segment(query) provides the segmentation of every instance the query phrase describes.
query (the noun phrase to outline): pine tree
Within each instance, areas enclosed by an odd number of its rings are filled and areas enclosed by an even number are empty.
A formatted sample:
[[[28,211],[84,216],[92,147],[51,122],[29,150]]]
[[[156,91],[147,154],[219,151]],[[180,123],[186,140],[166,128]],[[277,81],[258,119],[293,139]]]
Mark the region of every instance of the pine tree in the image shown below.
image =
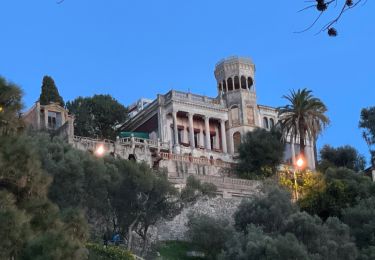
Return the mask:
[[[64,106],[64,102],[62,97],[59,94],[58,90],[52,77],[48,76],[44,76],[43,78],[42,87],[40,98],[39,100],[41,105],[47,105],[51,102],[56,102],[60,104],[62,106]]]

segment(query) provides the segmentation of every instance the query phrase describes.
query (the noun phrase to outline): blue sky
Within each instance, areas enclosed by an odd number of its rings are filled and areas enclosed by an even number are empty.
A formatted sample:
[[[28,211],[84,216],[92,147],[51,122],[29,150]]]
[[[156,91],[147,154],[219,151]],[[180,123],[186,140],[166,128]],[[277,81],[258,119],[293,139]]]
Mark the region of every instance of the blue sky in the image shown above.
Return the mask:
[[[151,1],[101,0],[67,0],[61,5],[52,0],[12,0],[0,2],[0,30],[1,34],[0,49],[0,75],[20,85],[25,93],[25,103],[28,108],[39,96],[42,77],[47,74],[54,78],[61,94],[66,101],[79,96],[88,96],[100,93],[109,93],[126,106],[141,97],[155,98],[157,93],[164,93],[173,88],[216,97],[216,85],[213,72],[216,62],[225,57],[233,55],[250,56],[256,64],[256,78],[258,103],[273,106],[286,104],[281,97],[291,89],[308,87],[328,105],[331,124],[319,139],[319,146],[328,143],[335,146],[347,144],[353,145],[364,154],[368,154],[366,145],[362,139],[358,123],[361,108],[375,105],[375,76],[374,71],[375,49],[375,2],[371,1],[347,13],[337,26],[339,37],[330,38],[324,33],[314,35],[327,20],[326,16],[310,31],[300,34],[292,33],[307,27],[314,20],[316,12],[311,10],[300,13],[296,12],[307,4],[302,1],[251,1],[191,0],[187,1],[165,0]]]

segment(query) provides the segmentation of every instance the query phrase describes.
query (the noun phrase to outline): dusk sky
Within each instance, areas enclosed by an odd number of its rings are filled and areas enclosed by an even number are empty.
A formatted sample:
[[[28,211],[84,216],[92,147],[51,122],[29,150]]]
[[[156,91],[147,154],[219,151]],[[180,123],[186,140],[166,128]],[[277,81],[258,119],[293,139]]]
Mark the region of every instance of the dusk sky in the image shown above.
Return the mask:
[[[52,0],[9,0],[0,2],[0,29],[1,33],[0,50],[0,75],[22,87],[25,93],[25,106],[30,107],[39,97],[42,78],[46,74],[53,77],[65,102],[80,96],[90,96],[94,94],[110,94],[126,106],[142,97],[155,98],[158,93],[163,94],[172,89],[213,96],[217,95],[216,83],[213,73],[215,64],[223,58],[234,55],[251,57],[256,66],[256,83],[258,103],[276,107],[287,103],[281,97],[292,89],[308,88],[328,106],[331,125],[323,133],[318,142],[320,147],[326,143],[335,146],[349,144],[354,146],[368,158],[368,151],[358,126],[360,112],[362,108],[375,105],[375,1],[369,1],[346,13],[336,27],[339,33],[338,37],[330,39],[325,32],[315,35],[328,20],[331,13],[326,14],[310,31],[298,34],[293,32],[309,27],[318,13],[312,9],[300,13],[296,12],[307,5],[304,0],[294,1],[244,1],[192,0],[187,1],[165,0],[154,1],[98,0],[65,0],[61,5]]]

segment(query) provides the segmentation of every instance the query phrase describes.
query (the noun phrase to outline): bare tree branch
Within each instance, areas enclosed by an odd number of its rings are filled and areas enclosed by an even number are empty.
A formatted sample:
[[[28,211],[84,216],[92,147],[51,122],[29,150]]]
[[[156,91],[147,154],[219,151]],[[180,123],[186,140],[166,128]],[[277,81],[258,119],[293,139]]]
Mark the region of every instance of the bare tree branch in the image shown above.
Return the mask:
[[[355,1],[351,0],[342,0],[341,2],[342,4],[339,12],[336,17],[324,25],[321,29],[317,34],[324,31],[328,31],[329,36],[336,36],[337,32],[335,28],[333,28],[333,25],[338,23],[338,22],[342,17],[345,12],[352,9],[357,6],[362,2],[364,4],[368,1],[366,0],[359,0]],[[318,21],[321,17],[323,12],[324,12],[332,6],[332,8],[336,8],[338,4],[341,1],[335,0],[331,0],[327,1],[323,0],[309,0],[307,1],[303,1],[305,2],[312,3],[310,2],[315,2],[315,4],[306,6],[306,7],[298,11],[299,12],[307,10],[315,7],[320,13],[316,19],[314,20],[312,24],[305,29],[301,31],[295,32],[296,33],[300,33],[305,32],[311,29]]]

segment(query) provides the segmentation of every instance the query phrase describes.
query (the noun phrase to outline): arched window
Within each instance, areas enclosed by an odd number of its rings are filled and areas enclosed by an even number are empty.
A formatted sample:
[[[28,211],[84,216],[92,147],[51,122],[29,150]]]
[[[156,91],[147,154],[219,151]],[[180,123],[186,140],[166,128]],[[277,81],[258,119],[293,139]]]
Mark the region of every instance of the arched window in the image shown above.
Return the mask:
[[[235,132],[233,135],[234,153],[235,151],[235,153],[238,152],[239,147],[241,143],[241,136],[240,132]]]
[[[233,89],[233,82],[232,78],[228,78],[227,82],[228,80],[228,91],[232,91]]]
[[[253,125],[255,124],[254,115],[254,111],[253,107],[249,106],[248,106],[246,110],[247,117],[247,121],[249,125]]]
[[[274,121],[271,117],[270,122],[270,128],[273,128],[275,125]]]
[[[263,127],[267,129],[269,128],[269,125],[267,117],[264,117],[263,120]]]
[[[240,85],[239,78],[240,77],[236,76],[234,78],[234,83],[235,89],[240,89]]]
[[[223,80],[223,86],[224,92],[227,92],[227,85],[225,80]]]
[[[253,85],[253,79],[250,77],[248,77],[248,85],[249,91]]]
[[[241,76],[241,87],[242,89],[246,89],[246,80],[245,76]]]
[[[240,124],[239,115],[239,110],[238,106],[234,105],[236,106],[231,107],[231,113],[232,125],[238,125]]]
[[[222,85],[223,84],[219,83],[219,93],[222,93],[223,89],[222,90]]]

